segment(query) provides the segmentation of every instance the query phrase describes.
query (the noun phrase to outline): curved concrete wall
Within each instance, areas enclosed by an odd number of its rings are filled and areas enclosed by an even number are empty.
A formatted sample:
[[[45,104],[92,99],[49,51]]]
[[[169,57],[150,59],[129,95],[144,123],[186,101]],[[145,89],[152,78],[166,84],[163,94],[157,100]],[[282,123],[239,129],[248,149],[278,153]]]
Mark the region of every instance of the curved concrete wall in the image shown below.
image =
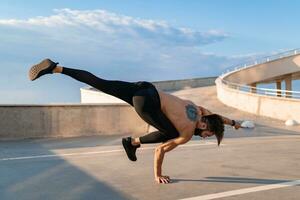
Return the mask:
[[[273,118],[283,120],[293,119],[300,123],[300,100],[288,98],[267,96],[251,93],[245,92],[230,88],[224,84],[223,85],[220,77],[216,81],[218,99],[226,105],[236,108],[240,110],[248,112],[259,115]]]
[[[67,105],[0,105],[0,139],[32,138],[51,137],[63,137],[95,135],[108,135],[115,134],[138,135],[146,133],[148,129],[148,125],[137,115],[132,107],[128,105],[106,104],[108,105],[86,104],[71,104]]]
[[[224,80],[235,83],[240,84],[249,84],[263,81],[268,79],[286,74],[291,74],[300,71],[300,55],[298,54],[287,57],[260,64],[244,69],[239,70],[231,73],[225,76],[224,75]]]

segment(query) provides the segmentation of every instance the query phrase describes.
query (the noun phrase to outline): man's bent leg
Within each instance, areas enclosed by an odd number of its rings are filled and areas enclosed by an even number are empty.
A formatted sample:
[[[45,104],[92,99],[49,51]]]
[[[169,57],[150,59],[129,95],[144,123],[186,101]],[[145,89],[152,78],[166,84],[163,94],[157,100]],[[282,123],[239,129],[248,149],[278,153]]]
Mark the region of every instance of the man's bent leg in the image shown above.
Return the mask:
[[[141,143],[142,144],[157,143],[166,142],[168,139],[166,135],[159,131],[154,131],[144,136],[137,138],[130,138],[132,137],[123,138],[122,141],[123,146],[128,157],[131,161],[135,161],[137,160],[136,153],[137,148],[139,148]]]
[[[134,139],[134,143],[135,141],[139,141],[141,143],[139,144],[144,144],[157,143],[166,142],[168,139],[166,135],[160,131],[155,131],[153,132],[152,132],[146,135],[140,137],[136,139]]]

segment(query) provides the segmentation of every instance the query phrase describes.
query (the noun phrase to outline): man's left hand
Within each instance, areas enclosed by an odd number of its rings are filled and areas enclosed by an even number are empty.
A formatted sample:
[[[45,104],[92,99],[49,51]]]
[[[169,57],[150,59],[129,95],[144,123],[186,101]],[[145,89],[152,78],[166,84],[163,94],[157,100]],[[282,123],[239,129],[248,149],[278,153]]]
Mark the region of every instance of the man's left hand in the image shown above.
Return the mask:
[[[169,176],[165,176],[161,175],[163,176],[157,176],[155,179],[157,183],[161,183],[166,184],[170,183],[171,181]]]

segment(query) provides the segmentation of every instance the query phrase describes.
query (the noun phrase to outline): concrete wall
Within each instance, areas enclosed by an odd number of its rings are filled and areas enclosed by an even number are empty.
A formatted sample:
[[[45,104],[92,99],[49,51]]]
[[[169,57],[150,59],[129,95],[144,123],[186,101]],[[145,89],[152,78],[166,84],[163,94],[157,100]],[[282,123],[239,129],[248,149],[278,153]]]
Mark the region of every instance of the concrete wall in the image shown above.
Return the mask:
[[[150,127],[136,114],[133,107],[132,107],[127,104],[114,102],[110,104],[66,104],[60,105],[56,104],[50,105],[0,105],[0,139],[38,138],[49,137],[68,137],[94,135],[121,135],[142,135],[148,132]],[[196,79],[154,82],[157,87],[162,90],[176,90],[186,88],[197,87],[209,85],[214,85],[215,77],[209,78],[200,78]]]
[[[51,137],[63,137],[95,135],[109,135],[113,134],[136,135],[140,135],[147,132],[148,126],[136,113],[132,107],[128,105],[122,105],[113,104],[109,105],[85,104],[71,104],[67,105],[0,105],[0,139],[32,138]]]
[[[199,78],[191,79],[177,80],[161,81],[153,82],[153,83],[157,89],[164,91],[174,91],[184,89],[214,85],[215,83],[216,77],[210,77],[206,78]],[[81,103],[120,103],[127,104],[127,103],[121,100],[110,95],[108,95],[93,88],[90,87],[80,88],[81,96]]]
[[[126,102],[120,99],[102,92],[89,87],[90,88],[82,88],[80,89],[81,97],[81,103],[111,103],[115,104],[116,103],[123,104],[127,104]]]
[[[222,83],[220,77],[216,81],[218,99],[225,104],[231,107],[237,108],[237,109],[251,113],[272,118],[283,120],[293,119],[300,123],[300,100],[288,98],[280,97],[275,97],[260,95],[252,93],[245,92],[230,88]]]
[[[189,79],[177,80],[161,81],[153,82],[153,83],[156,87],[158,89],[165,91],[170,91],[186,89],[198,87],[201,87],[215,85],[215,81],[217,77],[207,77],[205,78],[199,78]]]

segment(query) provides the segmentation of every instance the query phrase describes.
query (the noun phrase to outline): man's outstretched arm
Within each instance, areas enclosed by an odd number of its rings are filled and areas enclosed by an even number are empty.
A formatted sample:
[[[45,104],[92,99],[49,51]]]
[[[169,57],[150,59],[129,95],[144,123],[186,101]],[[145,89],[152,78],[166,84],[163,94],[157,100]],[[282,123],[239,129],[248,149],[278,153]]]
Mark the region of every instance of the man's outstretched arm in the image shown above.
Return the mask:
[[[232,126],[234,126],[235,129],[237,129],[241,128],[241,125],[237,122],[236,121],[223,116],[218,114],[222,119],[224,124]],[[199,106],[198,106],[202,112],[202,115],[206,115],[215,114],[213,113],[207,109],[203,107]]]
[[[154,164],[154,171],[155,179],[157,183],[168,183],[170,182],[170,178],[167,176],[163,176],[162,173],[162,165],[164,157],[164,154],[169,151],[170,151],[178,146],[178,145],[183,144],[189,141],[191,139],[189,138],[178,137],[178,138],[173,139],[166,142],[159,146],[155,149]]]

